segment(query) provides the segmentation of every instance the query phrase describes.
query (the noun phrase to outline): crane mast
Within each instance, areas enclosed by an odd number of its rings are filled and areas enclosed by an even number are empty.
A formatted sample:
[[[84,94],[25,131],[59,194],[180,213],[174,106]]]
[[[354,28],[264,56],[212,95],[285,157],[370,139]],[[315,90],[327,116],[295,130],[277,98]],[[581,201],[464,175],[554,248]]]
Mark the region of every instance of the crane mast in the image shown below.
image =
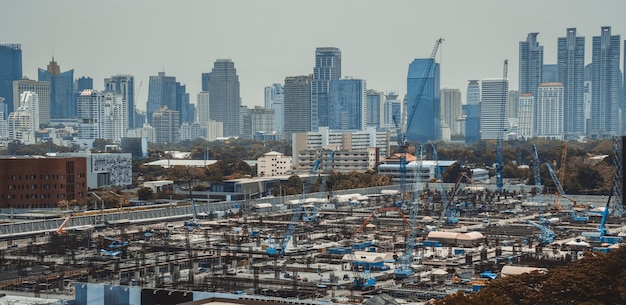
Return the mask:
[[[499,127],[496,146],[496,155],[497,159],[496,168],[496,184],[497,192],[500,193],[502,192],[503,184],[503,138],[506,131],[505,120],[506,115],[505,112],[506,109],[505,104],[507,103],[506,99],[507,93],[507,86],[506,86],[508,66],[508,60],[505,58],[503,68],[503,77],[501,109],[500,125]]]

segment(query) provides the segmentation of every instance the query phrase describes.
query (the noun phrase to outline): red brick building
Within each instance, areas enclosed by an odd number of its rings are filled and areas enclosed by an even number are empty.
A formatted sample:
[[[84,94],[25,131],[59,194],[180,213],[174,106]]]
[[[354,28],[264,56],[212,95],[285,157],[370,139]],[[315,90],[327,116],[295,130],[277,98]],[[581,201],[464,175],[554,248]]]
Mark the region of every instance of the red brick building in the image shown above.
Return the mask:
[[[82,157],[61,158],[49,157],[18,157],[14,158],[0,158],[0,208],[56,208],[59,201],[64,200],[70,201],[75,199],[81,202],[87,198],[86,158]]]

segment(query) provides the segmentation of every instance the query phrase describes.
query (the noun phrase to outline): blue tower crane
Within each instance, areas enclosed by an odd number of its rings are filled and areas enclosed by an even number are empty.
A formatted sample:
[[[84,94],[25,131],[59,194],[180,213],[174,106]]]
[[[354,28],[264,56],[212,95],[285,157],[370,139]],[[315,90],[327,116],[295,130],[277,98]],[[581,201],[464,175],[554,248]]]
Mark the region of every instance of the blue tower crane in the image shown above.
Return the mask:
[[[496,188],[498,193],[502,193],[503,183],[503,138],[507,128],[505,125],[505,115],[506,94],[507,94],[506,85],[503,83],[502,96],[501,110],[500,127],[498,131],[496,146],[496,156],[497,160],[496,165]],[[507,79],[508,64],[508,60],[505,58],[503,69],[503,82]]]
[[[555,234],[550,228],[545,225],[542,225],[537,223],[530,220],[528,220],[527,223],[532,225],[535,227],[539,228],[541,232],[540,239],[541,240],[539,240],[542,245],[546,245],[552,243],[554,240]]]
[[[432,151],[432,157],[435,162],[435,176],[439,183],[441,195],[442,205],[442,211],[437,226],[438,227],[440,226],[442,219],[445,215],[445,223],[451,225],[458,224],[458,219],[456,216],[456,210],[452,208],[452,204],[448,200],[446,191],[443,182],[442,174],[441,169],[439,165],[439,160],[435,145],[431,143]]]
[[[268,239],[268,246],[266,249],[266,254],[273,256],[284,254],[289,242],[291,239],[297,223],[300,218],[302,211],[302,206],[306,199],[310,189],[313,179],[315,173],[318,169],[321,162],[321,155],[314,163],[309,176],[307,180],[303,185],[303,191],[297,203],[294,207],[292,211],[292,217],[290,223],[286,232],[284,236],[280,242],[280,248],[278,248],[274,239],[270,236]]]
[[[413,253],[415,246],[415,242],[417,222],[417,215],[420,202],[421,182],[417,174],[414,184],[412,200],[413,200],[409,208],[410,210],[409,222],[410,234],[407,238],[406,243],[406,248],[404,254],[399,257],[399,261],[397,266],[394,270],[394,275],[395,279],[402,279],[411,276],[413,273],[411,266],[413,259]],[[420,144],[419,148],[417,169],[416,170],[418,174],[421,172],[422,164],[422,147]]]

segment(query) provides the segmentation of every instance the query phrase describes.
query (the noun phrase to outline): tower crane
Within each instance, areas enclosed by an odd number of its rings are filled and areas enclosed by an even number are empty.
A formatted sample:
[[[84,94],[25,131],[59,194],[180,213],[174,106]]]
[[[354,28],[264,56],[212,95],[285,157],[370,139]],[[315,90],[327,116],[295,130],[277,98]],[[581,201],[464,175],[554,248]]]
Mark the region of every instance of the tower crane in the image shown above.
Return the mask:
[[[527,223],[530,224],[535,227],[539,228],[541,232],[540,238],[540,242],[542,245],[546,245],[551,243],[553,242],[555,237],[555,233],[549,228],[545,225],[542,225],[537,223],[530,220],[528,220]]]
[[[503,68],[503,81],[502,96],[501,111],[500,124],[497,137],[496,148],[496,155],[497,159],[496,168],[496,188],[498,193],[502,193],[503,183],[503,141],[504,133],[506,132],[505,119],[506,114],[505,113],[506,108],[505,108],[507,92],[507,87],[505,82],[507,81],[508,62],[505,58]]]
[[[326,183],[333,167],[335,151],[330,149],[329,159],[325,163],[324,170],[321,172],[327,174],[323,177],[320,183],[320,187],[318,193],[318,202],[322,198],[325,193],[326,187]],[[314,222],[318,220],[318,215],[317,208],[314,204],[310,209],[304,211],[306,215],[303,215],[303,221],[310,221]]]
[[[441,195],[442,205],[442,211],[437,226],[438,229],[444,216],[445,218],[446,224],[451,224],[453,225],[458,223],[458,219],[455,215],[456,211],[451,208],[451,202],[449,202],[447,198],[447,194],[444,186],[443,181],[441,170],[439,164],[439,160],[435,145],[431,143],[432,151],[432,157],[435,162],[435,177],[439,182]]]
[[[400,192],[402,197],[401,201],[402,201],[401,205],[405,202],[406,188],[406,167],[407,163],[406,159],[406,155],[408,144],[406,133],[413,120],[414,116],[427,82],[427,78],[430,74],[439,46],[444,41],[443,37],[436,40],[436,41],[430,56],[431,62],[430,60],[424,72],[424,76],[418,88],[414,103],[412,103],[411,108],[407,110],[407,117],[406,124],[403,125],[397,113],[392,117],[395,125],[398,145],[400,149]]]
[[[576,207],[576,201],[570,198],[566,195],[558,178],[556,174],[552,168],[549,163],[545,163],[547,168],[548,168],[550,175],[556,187],[558,192],[557,196],[568,199],[572,204],[570,205],[568,210],[572,216],[572,220],[576,222],[588,222],[590,217],[586,216],[577,216],[573,208],[575,205]]]
[[[295,230],[296,225],[301,216],[303,207],[302,206],[306,199],[310,189],[315,172],[317,171],[321,162],[322,156],[320,156],[314,163],[309,176],[307,180],[303,185],[303,191],[298,201],[292,211],[292,217],[289,225],[287,230],[285,234],[280,242],[279,249],[276,243],[271,236],[268,239],[268,246],[266,249],[266,254],[270,256],[274,256],[284,254],[287,247],[290,241]]]
[[[406,248],[404,254],[400,256],[398,265],[394,271],[394,275],[395,279],[403,279],[412,275],[413,273],[411,266],[413,259],[413,254],[415,246],[415,242],[417,222],[417,214],[421,197],[419,193],[422,189],[419,174],[421,172],[422,164],[422,146],[420,145],[419,147],[417,170],[418,175],[414,182],[412,202],[409,208],[410,210],[409,223],[410,233],[406,240]]]
[[[543,204],[543,200],[542,196],[543,186],[541,182],[540,173],[540,161],[538,155],[537,148],[535,144],[532,145],[533,155],[533,171],[535,191],[536,193],[535,200],[539,205]]]

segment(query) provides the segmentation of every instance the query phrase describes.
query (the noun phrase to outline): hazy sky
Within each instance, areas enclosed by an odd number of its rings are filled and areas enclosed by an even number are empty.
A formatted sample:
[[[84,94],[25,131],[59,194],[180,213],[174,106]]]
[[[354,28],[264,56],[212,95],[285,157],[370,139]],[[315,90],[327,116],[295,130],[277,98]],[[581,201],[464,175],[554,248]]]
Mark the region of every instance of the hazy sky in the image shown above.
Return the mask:
[[[408,65],[415,58],[429,57],[437,37],[445,39],[436,60],[441,63],[441,87],[458,88],[465,92],[467,80],[502,76],[503,59],[509,59],[509,75],[512,90],[518,88],[518,42],[526,39],[528,32],[539,32],[538,41],[544,48],[544,64],[555,63],[557,38],[564,36],[568,26],[577,28],[578,35],[586,37],[586,62],[591,62],[591,36],[599,35],[601,26],[611,26],[613,34],[626,39],[626,1],[554,0],[460,0],[440,1],[410,0],[403,1],[345,0],[276,1],[270,0],[201,0],[165,1],[146,0],[102,1],[68,0],[0,0],[0,43],[21,43],[23,52],[23,74],[32,79],[37,79],[37,68],[45,68],[53,55],[63,71],[74,69],[74,77],[87,76],[94,78],[94,89],[103,89],[103,79],[114,74],[131,74],[135,76],[136,88],[143,82],[136,101],[138,108],[145,109],[149,76],[164,70],[185,85],[193,103],[201,87],[201,72],[210,72],[216,59],[229,58],[233,60],[239,76],[243,105],[263,105],[263,88],[273,83],[283,83],[285,77],[313,73],[315,47],[339,47],[342,52],[342,75],[366,79],[368,88],[384,91],[396,90],[405,95]]]

